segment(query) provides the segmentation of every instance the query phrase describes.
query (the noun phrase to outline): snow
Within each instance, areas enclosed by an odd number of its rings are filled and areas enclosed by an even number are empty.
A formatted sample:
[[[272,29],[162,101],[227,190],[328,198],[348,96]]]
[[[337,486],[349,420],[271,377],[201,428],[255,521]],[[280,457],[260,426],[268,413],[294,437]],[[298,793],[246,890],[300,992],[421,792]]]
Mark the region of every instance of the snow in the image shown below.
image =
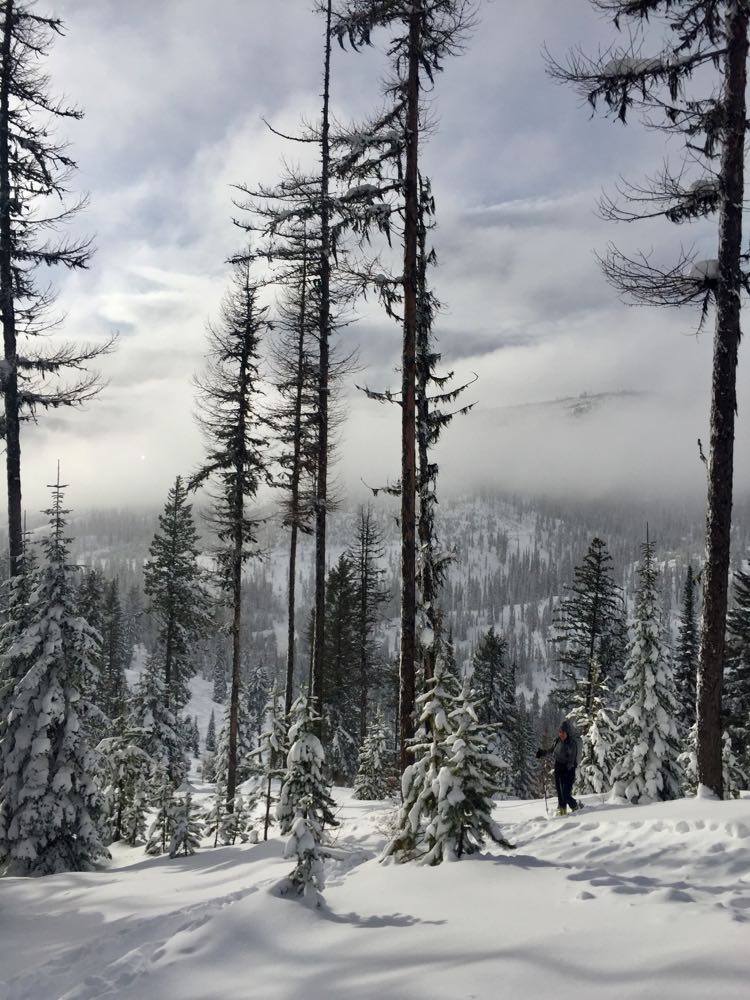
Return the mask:
[[[624,997],[739,1000],[746,997],[750,909],[750,798],[725,802],[699,798],[641,806],[604,805],[592,795],[582,814],[548,821],[543,802],[505,801],[496,805],[494,818],[518,848],[514,853],[494,849],[473,858],[432,868],[412,864],[383,866],[375,860],[386,839],[392,805],[352,800],[350,790],[337,789],[341,827],[335,831],[336,859],[326,862],[325,906],[314,910],[276,892],[291,867],[279,836],[260,844],[199,850],[193,857],[145,858],[142,848],[115,847],[112,865],[101,872],[58,875],[36,880],[4,879],[0,928],[0,995],[6,1000],[80,1000],[105,997],[203,1000],[238,997],[262,1000],[387,1000],[555,998],[562,1000],[604,1000]]]
[[[717,259],[708,259],[704,260],[699,260],[694,263],[691,268],[688,276],[692,279],[703,281],[708,280],[717,280],[719,275],[719,267]]]

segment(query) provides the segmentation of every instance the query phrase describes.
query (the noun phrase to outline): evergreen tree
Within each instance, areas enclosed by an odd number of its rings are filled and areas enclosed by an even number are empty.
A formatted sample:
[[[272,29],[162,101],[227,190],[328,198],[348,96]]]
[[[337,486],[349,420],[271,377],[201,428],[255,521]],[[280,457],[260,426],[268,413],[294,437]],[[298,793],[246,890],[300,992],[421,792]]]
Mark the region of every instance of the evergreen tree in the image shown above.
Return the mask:
[[[586,707],[587,694],[586,685],[579,685],[571,716],[579,736],[578,784],[581,792],[601,794],[610,791],[612,784],[612,773],[617,747],[617,737],[609,708],[609,693],[601,674],[596,655],[591,675],[592,693],[590,708]]]
[[[696,714],[696,684],[698,661],[698,625],[695,598],[696,584],[691,565],[688,565],[683,592],[674,662],[675,683],[678,701],[678,724],[683,735],[694,725]]]
[[[363,745],[369,722],[369,702],[371,689],[378,686],[378,679],[376,675],[378,651],[375,641],[375,631],[379,622],[380,610],[388,596],[383,583],[384,572],[380,564],[385,553],[382,533],[376,525],[371,507],[360,507],[355,542],[348,554],[354,570],[356,593],[356,631],[359,673],[358,681],[359,695],[359,744]]]
[[[86,372],[89,362],[112,349],[114,338],[102,344],[78,345],[43,336],[59,323],[51,313],[55,297],[46,277],[48,267],[77,270],[87,267],[93,249],[88,239],[56,239],[54,233],[75,217],[85,201],[69,202],[67,183],[76,166],[66,144],[54,140],[55,124],[82,116],[82,112],[51,95],[49,78],[40,67],[54,40],[64,33],[61,20],[40,13],[35,0],[5,0],[0,9],[0,252],[0,321],[3,331],[3,361],[0,384],[5,403],[2,424],[8,492],[8,535],[11,577],[20,574],[24,548],[21,479],[21,425],[44,410],[74,407],[94,398],[102,387],[98,375]],[[37,272],[46,272],[38,281]]]
[[[378,711],[370,724],[359,754],[359,766],[355,780],[353,798],[361,800],[382,800],[390,797],[395,776],[389,762],[390,756],[387,749],[388,737],[382,713]]]
[[[113,842],[125,839],[129,831],[132,839],[141,834],[141,825],[137,817],[143,794],[143,775],[148,774],[154,762],[138,744],[139,731],[126,726],[121,719],[120,732],[101,741],[97,749],[101,759],[107,782],[104,792],[107,805],[107,815],[110,838]]]
[[[243,684],[240,690],[238,705],[237,725],[235,751],[235,781],[237,786],[249,779],[254,772],[254,747],[255,747],[248,708],[249,700]],[[214,761],[214,780],[221,783],[226,790],[228,780],[230,749],[230,728],[231,710],[229,705],[225,713],[223,725],[218,737]]]
[[[258,843],[258,837],[257,832],[253,827],[252,813],[257,803],[257,795],[247,799],[237,792],[231,811],[225,811],[221,829],[221,838],[224,844],[234,846],[238,840],[242,843]]]
[[[132,792],[126,804],[123,818],[124,836],[125,842],[130,846],[135,846],[145,839],[147,830],[148,787],[147,777],[142,773],[135,778]]]
[[[738,798],[742,789],[747,786],[748,774],[742,767],[735,756],[729,734],[725,732],[723,740],[723,777],[725,798]],[[689,731],[685,749],[679,756],[679,763],[682,769],[682,788],[685,795],[693,795],[697,793],[699,783],[698,778],[697,747],[698,738],[696,722]]]
[[[93,747],[107,734],[109,724],[112,720],[107,709],[107,674],[104,663],[105,654],[104,635],[104,610],[106,583],[102,574],[98,569],[92,568],[81,573],[76,598],[76,612],[100,636],[100,641],[93,656],[95,687],[90,691],[82,693],[99,711],[91,714],[89,737]]]
[[[744,773],[750,776],[750,573],[740,570],[735,573],[733,584],[733,606],[728,616],[727,629],[727,662],[724,694],[725,732],[729,734],[733,753]]]
[[[660,631],[660,614],[658,606],[657,571],[654,555],[655,544],[647,539],[642,548],[642,557],[639,567],[632,641],[628,656],[626,675],[622,691],[618,725],[619,735],[619,758],[613,772],[614,794],[635,803],[676,798],[679,793],[678,735],[675,722],[677,705],[672,672],[664,652]]]
[[[228,690],[227,685],[227,672],[225,659],[223,653],[220,651],[217,656],[214,664],[213,679],[213,687],[212,700],[220,704],[224,704],[226,702]]]
[[[320,893],[324,887],[323,852],[321,848],[324,827],[333,827],[337,825],[333,812],[335,806],[324,777],[325,758],[322,745],[313,730],[316,721],[305,696],[300,696],[293,706],[289,738],[290,747],[287,758],[287,767],[277,807],[277,817],[281,834],[289,837],[284,855],[295,859],[295,866],[289,878],[291,888],[309,902],[320,903]]]
[[[503,637],[497,635],[493,625],[480,641],[474,653],[471,680],[472,689],[476,692],[478,717],[480,724],[493,727],[491,739],[494,750],[510,765],[513,758],[513,743],[516,720],[515,670],[507,661],[507,645]],[[508,772],[509,783],[503,791],[513,794],[511,776]]]
[[[124,713],[126,707],[127,689],[125,670],[129,663],[128,649],[126,645],[125,626],[119,595],[119,586],[117,580],[112,580],[105,589],[101,628],[102,642],[101,669],[101,681],[100,686],[103,696],[102,709],[109,719],[114,721]]]
[[[216,752],[216,727],[214,710],[212,709],[207,728],[205,744],[206,751],[212,752]]]
[[[383,859],[392,858],[399,862],[420,859],[430,854],[437,845],[435,821],[438,813],[439,775],[449,754],[448,738],[452,732],[449,717],[457,691],[454,681],[444,668],[442,661],[438,660],[432,678],[426,681],[425,690],[416,702],[420,710],[419,731],[410,749],[415,761],[402,774],[402,804],[398,814],[396,831],[383,853]]]
[[[197,715],[195,716],[192,723],[191,750],[194,757],[200,757],[200,734]]]
[[[697,691],[699,781],[722,797],[722,698],[733,498],[735,419],[737,408],[736,378],[743,292],[747,292],[743,233],[745,152],[748,123],[746,92],[750,12],[747,3],[729,0],[592,0],[594,7],[610,12],[622,44],[602,47],[594,59],[575,49],[564,66],[549,60],[553,77],[573,84],[589,106],[625,123],[635,110],[648,129],[658,128],[681,141],[683,155],[677,171],[666,164],[647,182],[617,184],[618,197],[604,197],[601,208],[606,219],[628,222],[659,218],[681,226],[700,221],[705,232],[705,217],[716,216],[716,258],[701,261],[683,238],[679,254],[662,266],[649,253],[629,255],[612,246],[602,261],[605,276],[630,302],[675,307],[693,305],[703,323],[711,306],[715,306],[715,319],[706,515],[706,559],[702,570],[703,594]],[[643,29],[649,24],[648,36],[661,39],[660,51],[646,57],[643,50]]]
[[[0,742],[2,740],[16,683],[27,671],[30,664],[28,651],[18,642],[31,623],[32,596],[38,587],[40,577],[36,554],[33,546],[27,538],[18,574],[7,579],[4,589],[4,613],[0,630]],[[3,752],[0,748],[0,788],[2,783]]]
[[[511,847],[492,818],[493,794],[499,790],[501,773],[508,764],[491,752],[488,729],[478,722],[475,701],[467,679],[459,697],[452,699],[454,703],[449,713],[449,728],[445,741],[445,760],[438,773],[432,792],[436,797],[436,810],[424,833],[429,849],[420,860],[427,864],[438,864],[444,861],[458,860],[464,855],[480,851],[487,837],[507,848]]]
[[[210,483],[212,494],[212,506],[209,521],[219,540],[216,555],[220,582],[231,603],[232,664],[228,727],[226,788],[228,808],[230,812],[238,783],[240,706],[242,610],[242,572],[244,564],[258,549],[257,534],[258,520],[250,515],[248,504],[254,501],[261,486],[271,483],[268,449],[268,423],[261,411],[262,390],[259,353],[262,335],[269,329],[268,310],[258,303],[258,286],[252,282],[248,263],[235,264],[231,287],[223,302],[220,325],[208,329],[208,359],[205,373],[196,383],[199,395],[199,421],[207,446],[207,456],[191,482],[192,489]]]
[[[108,854],[101,840],[102,799],[95,782],[96,756],[86,741],[91,707],[81,693],[92,690],[96,682],[93,659],[98,651],[99,637],[76,612],[76,569],[69,562],[70,539],[65,532],[68,512],[63,505],[63,488],[58,480],[52,491],[52,506],[46,511],[51,529],[43,544],[46,562],[35,589],[31,592],[25,615],[27,624],[6,652],[7,662],[16,663],[22,656],[26,673],[17,677],[5,705],[7,714],[2,735],[2,787],[0,791],[0,857],[5,858],[8,874],[41,875],[64,871],[87,870]]]
[[[145,754],[160,768],[165,769],[175,786],[182,782],[187,772],[184,743],[178,722],[168,705],[162,669],[161,658],[150,655],[140,676],[133,695],[133,703],[130,723],[135,731],[133,739]]]
[[[510,784],[514,795],[522,799],[536,798],[538,794],[538,782],[536,754],[538,743],[535,738],[532,723],[525,706],[517,706],[514,727],[511,738]],[[502,790],[503,781],[501,776],[500,785]],[[475,712],[479,706],[475,704]]]
[[[149,829],[145,849],[146,854],[157,856],[166,853],[171,840],[174,827],[174,786],[165,767],[158,765],[154,770],[152,786],[152,804],[155,809],[155,813]]]
[[[191,794],[187,792],[181,797],[177,798],[172,808],[172,832],[169,850],[170,859],[181,853],[185,856],[193,855],[200,845],[200,841],[203,834],[203,824],[198,809],[193,805]]]
[[[220,783],[216,783],[215,789],[212,801],[211,807],[206,815],[204,832],[207,837],[213,837],[213,846],[217,848],[221,836],[226,814],[226,794],[225,790]]]
[[[203,583],[203,575],[198,563],[197,535],[187,489],[179,475],[169,491],[167,501],[159,520],[159,527],[149,548],[149,558],[144,568],[145,593],[150,603],[150,609],[158,628],[158,648],[155,654],[162,668],[165,692],[169,707],[176,715],[190,698],[188,683],[194,672],[191,651],[192,643],[204,634],[210,620],[211,599]]]
[[[265,708],[263,729],[256,752],[258,762],[257,769],[261,787],[264,791],[265,804],[264,809],[264,826],[263,839],[267,840],[273,801],[272,786],[273,781],[282,777],[285,772],[283,767],[287,740],[287,717],[285,711],[285,700],[278,692],[275,682]]]
[[[343,554],[329,573],[326,600],[326,630],[324,672],[324,681],[326,712],[325,743],[328,750],[328,764],[336,781],[349,783],[356,773],[357,746],[356,737],[359,727],[358,715],[360,704],[358,676],[352,668],[357,662],[357,590],[354,567],[347,554]]]
[[[261,733],[266,706],[270,688],[268,676],[264,668],[260,666],[251,672],[243,691],[243,696],[246,702],[247,720],[248,730],[252,740],[257,739]]]
[[[596,656],[603,681],[607,682],[611,676],[616,680],[621,673],[626,653],[623,643],[625,633],[622,624],[622,596],[612,577],[611,557],[603,540],[594,536],[581,565],[574,569],[574,582],[566,588],[568,592],[557,609],[555,620],[555,641],[558,645],[558,658],[562,666],[562,677],[557,697],[563,710],[569,712],[577,685],[584,683],[584,707],[586,717],[590,718],[594,691],[592,673]]]

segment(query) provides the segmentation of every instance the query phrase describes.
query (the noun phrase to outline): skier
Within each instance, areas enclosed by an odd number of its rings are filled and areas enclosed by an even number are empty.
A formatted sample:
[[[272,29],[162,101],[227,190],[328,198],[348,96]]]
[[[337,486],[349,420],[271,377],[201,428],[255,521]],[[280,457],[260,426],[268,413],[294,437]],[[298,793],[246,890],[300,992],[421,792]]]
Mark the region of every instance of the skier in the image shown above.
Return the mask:
[[[538,759],[553,753],[555,758],[554,772],[556,789],[558,798],[558,815],[563,816],[567,814],[567,806],[574,812],[583,806],[572,795],[572,790],[575,779],[578,760],[579,745],[574,728],[570,721],[566,719],[561,723],[557,738],[552,747],[547,750],[539,748],[536,755]]]

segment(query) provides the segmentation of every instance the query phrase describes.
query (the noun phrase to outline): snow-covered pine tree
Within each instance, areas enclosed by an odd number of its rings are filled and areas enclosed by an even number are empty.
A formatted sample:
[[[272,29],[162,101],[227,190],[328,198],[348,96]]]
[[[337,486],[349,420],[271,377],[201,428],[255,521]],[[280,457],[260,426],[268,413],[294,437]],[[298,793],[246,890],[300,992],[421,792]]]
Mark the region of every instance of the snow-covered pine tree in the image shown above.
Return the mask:
[[[588,679],[578,683],[570,716],[579,735],[578,787],[581,792],[599,794],[608,793],[612,786],[612,772],[617,751],[617,735],[609,707],[610,697],[595,653],[594,663],[587,673]]]
[[[184,742],[177,719],[169,707],[163,674],[163,663],[160,655],[149,655],[135,688],[132,700],[132,710],[129,722],[133,730],[133,740],[156,765],[167,770],[174,785],[180,784],[187,773]]]
[[[676,690],[678,702],[678,724],[681,732],[686,733],[692,728],[696,717],[696,685],[698,662],[698,624],[695,598],[696,584],[692,568],[688,564],[683,591],[674,659],[674,669]]]
[[[149,558],[144,567],[144,590],[150,604],[150,610],[158,628],[158,646],[152,655],[161,666],[167,705],[176,714],[186,705],[190,696],[188,683],[194,672],[191,650],[193,642],[205,633],[211,619],[212,599],[203,582],[204,575],[198,563],[197,535],[186,485],[179,475],[169,491],[164,510],[159,516],[159,527],[149,548]]]
[[[253,742],[257,741],[262,729],[265,712],[270,689],[270,684],[268,676],[262,664],[251,672],[244,686],[242,696],[245,700],[248,720],[248,728]]]
[[[212,709],[207,728],[205,744],[206,750],[210,752],[216,752],[216,734],[215,711]]]
[[[260,368],[260,348],[262,337],[269,329],[268,309],[259,305],[258,285],[253,282],[249,262],[234,265],[230,289],[223,300],[220,324],[208,327],[208,352],[205,372],[196,382],[199,401],[199,422],[207,447],[206,458],[191,480],[191,489],[210,484],[212,504],[208,522],[217,535],[216,555],[219,581],[231,604],[232,661],[227,740],[226,775],[227,804],[230,812],[236,791],[241,750],[239,729],[242,652],[242,572],[244,563],[258,551],[257,532],[259,519],[250,515],[249,507],[263,484],[271,484],[267,419],[261,411],[263,392]]]
[[[591,674],[595,661],[605,684],[611,676],[616,682],[622,675],[627,650],[624,644],[626,633],[622,625],[623,607],[621,589],[616,586],[612,574],[612,560],[604,540],[594,536],[581,564],[574,569],[574,582],[565,588],[567,592],[555,612],[555,636],[562,673],[556,696],[561,709],[566,713],[571,710],[576,692],[580,692],[579,684],[583,683],[584,698],[583,702],[584,716],[590,719],[594,690]]]
[[[172,832],[169,849],[170,859],[181,853],[185,856],[193,855],[200,845],[200,841],[203,834],[203,822],[199,810],[194,804],[190,793],[186,792],[181,796],[176,798],[172,808]]]
[[[39,569],[35,549],[31,542],[26,538],[18,573],[7,580],[4,589],[4,613],[0,630],[0,741],[2,739],[9,712],[8,706],[17,680],[25,674],[28,668],[27,651],[17,641],[24,633],[30,622],[31,597],[39,584]],[[2,781],[3,752],[0,748],[0,788]]]
[[[274,801],[272,789],[274,780],[281,779],[285,772],[284,765],[287,742],[287,719],[285,709],[285,696],[280,695],[274,682],[265,710],[263,728],[256,753],[259,783],[264,799],[264,824],[263,839],[267,841],[271,814],[271,807]]]
[[[358,737],[360,746],[364,743],[368,729],[370,693],[372,689],[378,687],[378,669],[382,670],[382,663],[378,657],[378,648],[375,641],[375,633],[380,617],[380,609],[389,596],[383,582],[384,573],[381,564],[384,555],[383,536],[376,523],[371,506],[359,507],[355,541],[348,554],[354,570],[356,601],[356,626],[359,702],[358,720],[359,724]]]
[[[243,843],[258,843],[258,835],[253,824],[253,813],[258,800],[257,793],[250,796],[244,796],[239,791],[235,797],[232,811],[225,811],[221,827],[220,836],[224,844],[232,846],[238,842]]]
[[[152,793],[150,797],[152,805],[155,809],[155,813],[148,831],[145,852],[150,855],[160,855],[166,853],[171,840],[174,827],[174,806],[175,802],[174,787],[166,767],[158,764],[154,769],[151,783]]]
[[[148,775],[142,774],[135,778],[132,792],[126,805],[123,818],[124,840],[130,846],[135,846],[145,839],[147,830],[148,792]]]
[[[70,538],[66,534],[67,514],[59,472],[52,490],[52,506],[46,510],[50,531],[43,544],[46,564],[33,591],[29,593],[24,625],[5,654],[8,662],[17,664],[22,657],[26,672],[17,678],[4,706],[7,714],[2,735],[2,786],[0,790],[0,854],[10,875],[37,875],[89,869],[108,854],[101,840],[102,800],[95,779],[97,759],[87,741],[89,713],[93,710],[81,693],[95,688],[94,661],[100,638],[76,612],[76,568],[69,563]]]
[[[723,739],[723,752],[722,756],[723,768],[724,793],[726,798],[737,798],[743,788],[747,787],[748,773],[742,768],[735,755],[729,733],[725,733]],[[698,788],[697,741],[697,722],[690,728],[685,745],[686,749],[679,755],[679,763],[682,770],[682,788],[685,795],[696,795]]]
[[[336,783],[349,784],[356,774],[357,756],[358,709],[361,705],[358,687],[359,676],[352,666],[358,662],[357,647],[358,636],[357,623],[357,589],[354,566],[345,552],[331,569],[328,577],[326,599],[326,626],[324,672],[324,684],[326,709],[324,735],[328,765]]]
[[[196,758],[200,756],[200,734],[197,715],[193,717],[192,724],[191,744],[190,748],[194,757]]]
[[[20,574],[24,545],[20,447],[21,425],[32,417],[36,421],[42,411],[77,406],[95,397],[103,384],[96,373],[87,372],[88,363],[111,350],[115,339],[85,346],[43,336],[59,323],[50,311],[55,299],[47,277],[48,268],[59,267],[66,271],[86,268],[92,253],[91,241],[85,238],[55,238],[62,225],[74,219],[85,200],[69,201],[69,180],[76,167],[66,143],[55,141],[55,126],[62,121],[81,118],[83,113],[51,94],[50,81],[42,66],[54,40],[64,34],[62,21],[41,12],[34,0],[7,0],[0,9],[0,185],[0,315],[4,350],[0,386],[4,398],[3,429],[8,496],[8,537],[11,577]]]
[[[215,787],[214,794],[211,800],[211,806],[205,816],[205,821],[204,834],[208,837],[213,837],[213,846],[217,847],[219,843],[226,813],[226,794],[225,790],[220,783],[216,783]]]
[[[120,601],[118,580],[114,579],[105,586],[100,628],[102,639],[100,688],[103,695],[102,709],[109,719],[113,722],[123,715],[126,709],[127,687],[125,672],[130,659],[126,643],[124,618]]]
[[[445,669],[441,659],[436,662],[434,676],[425,682],[425,691],[418,697],[417,704],[420,711],[418,733],[410,747],[413,761],[402,774],[402,803],[398,814],[396,831],[383,852],[382,860],[392,859],[398,862],[421,859],[432,851],[435,845],[433,820],[437,817],[439,786],[438,776],[448,757],[448,738],[452,732],[449,715],[458,692],[454,679]]]
[[[284,856],[296,859],[295,867],[289,878],[290,887],[309,902],[319,904],[324,878],[322,841],[324,828],[338,826],[333,811],[335,805],[324,776],[325,759],[322,745],[314,731],[316,720],[305,695],[301,695],[294,703],[289,734],[290,748],[287,757],[287,766],[276,812],[281,834],[289,837]]]
[[[639,566],[631,646],[628,655],[626,674],[620,697],[620,707],[618,719],[618,759],[612,773],[614,795],[635,804],[677,798],[680,789],[679,740],[676,724],[677,704],[671,667],[667,660],[660,632],[655,544],[646,537]]]
[[[227,668],[225,658],[223,652],[219,651],[215,660],[213,674],[213,688],[212,701],[222,704],[226,702],[228,692],[227,675]]]
[[[445,861],[459,860],[463,855],[480,851],[486,839],[491,839],[505,848],[511,847],[492,817],[493,795],[499,790],[502,772],[509,764],[491,751],[488,728],[478,722],[474,697],[467,678],[459,697],[454,698],[449,713],[449,730],[445,739],[445,759],[433,782],[432,792],[436,801],[436,809],[425,829],[425,842],[430,848],[420,859],[422,863],[435,865]]]
[[[355,780],[353,798],[363,800],[383,800],[389,798],[393,789],[395,775],[391,765],[392,755],[388,751],[388,737],[382,712],[378,709],[369,726],[359,754],[359,766]]]
[[[511,750],[509,784],[515,796],[522,799],[536,798],[539,793],[536,751],[538,744],[535,738],[531,719],[524,702],[517,706],[513,731],[511,735]],[[475,712],[480,707],[475,704]],[[502,777],[500,783],[502,789],[503,781]]]
[[[255,746],[248,709],[248,697],[243,683],[239,690],[235,752],[235,785],[243,783],[253,775],[255,767],[254,750]],[[219,733],[214,760],[214,779],[226,789],[229,772],[231,706],[227,706],[222,727]]]
[[[727,628],[727,660],[724,697],[724,717],[725,733],[729,734],[733,753],[741,770],[750,778],[750,573],[740,569],[734,574],[733,587],[733,606],[728,615]]]
[[[479,723],[492,727],[490,737],[494,751],[510,765],[513,758],[512,744],[516,718],[515,672],[512,665],[507,662],[507,645],[504,638],[498,635],[493,625],[481,638],[474,652],[472,663],[471,685],[476,697]],[[513,793],[512,782],[503,791]],[[506,774],[510,781],[512,775]]]
[[[736,378],[742,298],[747,288],[743,235],[745,150],[748,125],[746,90],[750,11],[746,2],[719,0],[592,0],[593,7],[610,13],[622,44],[601,47],[598,55],[591,59],[576,48],[563,65],[550,59],[549,69],[554,78],[573,84],[589,106],[625,123],[635,110],[648,129],[659,128],[682,144],[679,168],[666,164],[647,182],[617,184],[618,197],[605,197],[600,208],[607,219],[628,222],[659,217],[683,226],[710,217],[717,217],[717,257],[701,261],[684,237],[679,252],[670,262],[660,266],[650,253],[628,256],[612,245],[602,261],[606,278],[632,302],[674,307],[694,305],[704,322],[712,303],[715,307],[715,321],[706,516],[706,557],[702,571],[703,591],[697,695],[700,783],[722,796],[722,688],[730,563],[736,399]],[[644,28],[648,22],[649,36],[660,40],[660,49],[654,55],[643,53]]]
[[[135,825],[135,800],[142,792],[143,776],[149,774],[154,762],[138,743],[140,731],[130,728],[121,718],[118,725],[120,730],[116,735],[103,739],[97,748],[101,761],[101,769],[107,780],[104,792],[107,804],[107,816],[110,840],[115,842],[126,838],[128,827]]]

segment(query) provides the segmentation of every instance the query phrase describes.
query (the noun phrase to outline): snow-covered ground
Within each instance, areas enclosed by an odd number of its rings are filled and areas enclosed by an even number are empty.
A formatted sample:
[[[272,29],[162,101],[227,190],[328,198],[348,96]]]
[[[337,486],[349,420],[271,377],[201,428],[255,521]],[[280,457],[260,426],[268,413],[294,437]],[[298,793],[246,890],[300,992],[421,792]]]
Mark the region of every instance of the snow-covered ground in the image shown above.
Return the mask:
[[[112,865],[104,871],[31,880],[5,879],[0,886],[0,996],[5,1000],[80,1000],[106,997],[173,1000],[370,1000],[501,1000],[639,998],[674,1000],[747,998],[750,948],[750,798],[726,803],[695,799],[642,807],[604,806],[592,798],[582,814],[548,821],[541,802],[498,803],[496,815],[518,847],[513,853],[490,849],[484,856],[434,868],[380,865],[376,860],[390,809],[385,804],[354,802],[347,790],[337,790],[341,825],[335,836],[340,859],[330,863],[325,907],[315,911],[274,891],[290,867],[278,838],[255,846],[206,848],[190,859],[145,858],[142,849],[116,849]]]

